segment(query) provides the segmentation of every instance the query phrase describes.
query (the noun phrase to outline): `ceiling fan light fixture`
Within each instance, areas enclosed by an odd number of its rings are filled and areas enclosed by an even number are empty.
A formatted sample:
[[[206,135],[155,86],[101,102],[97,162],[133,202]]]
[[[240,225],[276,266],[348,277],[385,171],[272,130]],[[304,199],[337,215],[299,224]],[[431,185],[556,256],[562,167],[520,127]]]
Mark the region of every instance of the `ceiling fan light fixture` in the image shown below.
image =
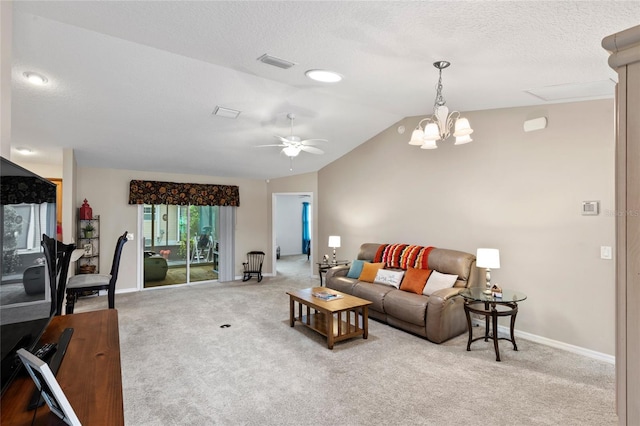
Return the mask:
[[[327,70],[315,69],[305,71],[305,75],[312,80],[327,83],[333,83],[341,81],[343,77],[339,74],[335,72]]]
[[[283,152],[289,157],[294,157],[298,156],[301,150],[299,147],[295,146],[288,146],[284,148],[283,147]]]

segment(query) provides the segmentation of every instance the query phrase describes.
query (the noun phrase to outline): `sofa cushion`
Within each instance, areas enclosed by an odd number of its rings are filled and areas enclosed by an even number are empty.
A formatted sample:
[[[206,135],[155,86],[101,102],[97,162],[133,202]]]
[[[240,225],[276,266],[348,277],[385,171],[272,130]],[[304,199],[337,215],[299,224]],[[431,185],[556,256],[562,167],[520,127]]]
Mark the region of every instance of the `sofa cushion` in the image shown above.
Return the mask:
[[[379,269],[377,272],[373,282],[376,283],[390,285],[396,288],[399,288],[404,276],[404,271],[400,271],[383,269]]]
[[[453,287],[457,280],[459,276],[450,274],[444,274],[437,271],[433,271],[429,277],[423,290],[422,294],[429,296],[434,292],[441,289]]]
[[[405,276],[400,287],[401,290],[410,292],[418,294],[423,294],[423,290],[432,271],[428,269],[424,269],[408,268],[405,274]]]
[[[409,292],[399,290],[395,290],[385,295],[384,300],[384,310],[388,317],[394,317],[405,322],[421,326],[425,326],[427,306],[429,298],[424,296]]]
[[[384,312],[383,303],[385,296],[392,291],[400,291],[389,285],[361,282],[355,284],[352,295],[372,302],[369,308],[380,312]]]
[[[359,277],[359,280],[362,281],[373,283],[378,270],[384,268],[385,263],[364,263],[362,271]]]
[[[350,268],[347,274],[347,277],[350,278],[358,279],[362,271],[364,262],[363,260],[357,260],[357,259],[352,261]]]

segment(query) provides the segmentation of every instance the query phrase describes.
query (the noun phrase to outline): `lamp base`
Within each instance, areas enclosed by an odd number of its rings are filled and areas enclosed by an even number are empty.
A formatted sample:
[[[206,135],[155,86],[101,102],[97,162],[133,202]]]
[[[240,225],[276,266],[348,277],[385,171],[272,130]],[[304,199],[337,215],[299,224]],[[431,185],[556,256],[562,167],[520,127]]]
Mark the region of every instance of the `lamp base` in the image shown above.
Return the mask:
[[[483,292],[484,294],[491,295],[492,293],[491,277],[490,273],[491,269],[490,268],[486,268],[486,276],[485,274],[486,282],[486,288]]]

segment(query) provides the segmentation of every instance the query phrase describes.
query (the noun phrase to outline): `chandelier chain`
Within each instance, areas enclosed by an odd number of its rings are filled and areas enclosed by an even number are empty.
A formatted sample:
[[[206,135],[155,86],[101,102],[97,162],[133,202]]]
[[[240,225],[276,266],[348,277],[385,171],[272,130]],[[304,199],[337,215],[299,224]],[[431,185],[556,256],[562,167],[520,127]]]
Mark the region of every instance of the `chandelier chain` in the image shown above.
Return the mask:
[[[437,86],[437,92],[434,104],[434,107],[437,107],[442,106],[446,104],[446,102],[442,94],[442,87],[443,89],[442,80],[442,69],[439,69],[439,78],[436,88]]]

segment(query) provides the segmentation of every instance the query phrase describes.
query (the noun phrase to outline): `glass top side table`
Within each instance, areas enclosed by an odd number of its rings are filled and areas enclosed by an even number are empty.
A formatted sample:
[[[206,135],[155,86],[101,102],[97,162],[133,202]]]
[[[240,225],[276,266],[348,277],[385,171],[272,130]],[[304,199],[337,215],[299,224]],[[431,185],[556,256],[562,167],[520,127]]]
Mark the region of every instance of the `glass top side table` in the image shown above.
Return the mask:
[[[320,280],[320,286],[323,286],[323,279],[322,274],[331,268],[336,266],[343,265],[349,265],[351,261],[343,260],[337,260],[335,263],[331,262],[317,262],[318,268],[318,272]]]
[[[496,361],[501,362],[498,343],[499,340],[506,340],[512,343],[515,351],[518,350],[515,340],[514,333],[514,327],[518,309],[518,303],[528,298],[524,293],[505,289],[502,292],[502,297],[497,297],[484,293],[484,288],[474,287],[463,290],[460,294],[464,299],[464,308],[468,326],[469,335],[467,347],[467,351],[470,351],[471,343],[484,338],[485,342],[492,338],[496,355]],[[471,321],[470,312],[485,316],[485,331],[484,335],[474,339]],[[510,338],[498,337],[498,317],[510,316]],[[491,318],[492,332],[489,332],[489,324]]]

